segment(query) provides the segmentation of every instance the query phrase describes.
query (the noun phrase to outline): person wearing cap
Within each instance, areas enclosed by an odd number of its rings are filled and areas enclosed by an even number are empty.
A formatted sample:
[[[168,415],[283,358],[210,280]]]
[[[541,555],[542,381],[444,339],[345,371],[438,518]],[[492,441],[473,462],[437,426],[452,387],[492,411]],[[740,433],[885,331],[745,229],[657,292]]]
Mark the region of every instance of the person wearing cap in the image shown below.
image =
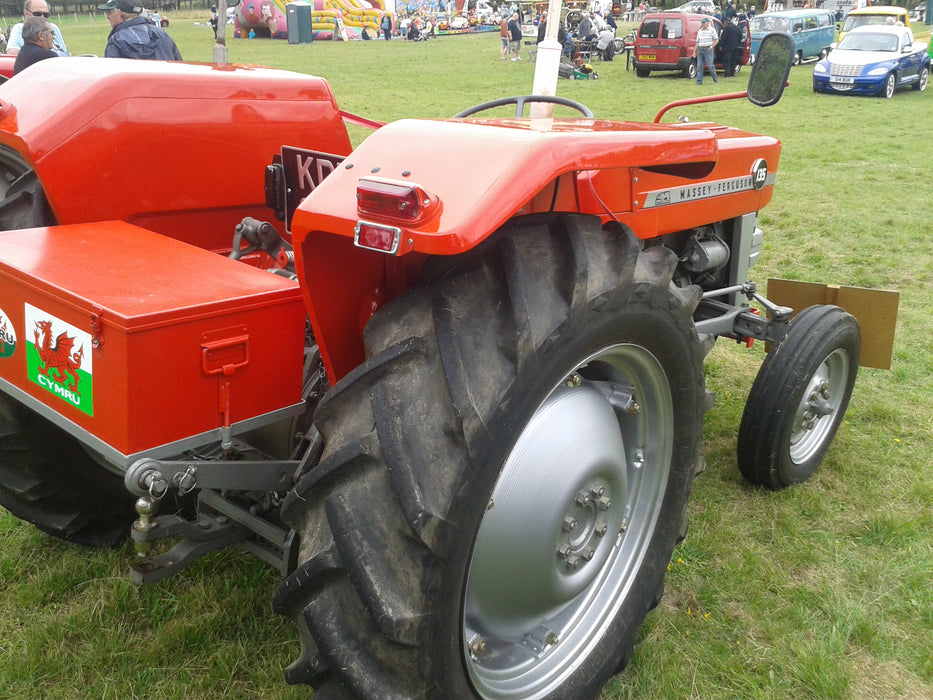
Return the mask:
[[[145,14],[139,0],[110,0],[97,8],[104,12],[112,28],[107,41],[104,57],[119,58],[169,60],[183,60],[175,43],[167,33]]]
[[[50,11],[46,0],[25,0],[23,7],[23,13],[24,22],[17,23],[11,27],[6,52],[11,55],[17,55],[24,45],[22,33],[24,23],[29,17],[40,17],[46,19],[50,18]],[[56,55],[64,57],[70,55],[66,48],[64,40],[59,29],[54,23],[49,23],[53,33],[53,45],[51,49]]]
[[[714,61],[714,51],[715,47],[718,43],[718,36],[714,28],[712,28],[709,18],[704,17],[701,21],[701,26],[697,33],[693,56],[696,60],[696,81],[698,85],[702,84],[705,68],[708,67],[710,71],[714,82],[718,82]]]
[[[45,17],[28,17],[24,22],[22,32],[23,46],[17,54],[12,74],[16,75],[29,66],[35,63],[48,58],[58,58],[57,54],[52,51],[54,33],[49,22]]]

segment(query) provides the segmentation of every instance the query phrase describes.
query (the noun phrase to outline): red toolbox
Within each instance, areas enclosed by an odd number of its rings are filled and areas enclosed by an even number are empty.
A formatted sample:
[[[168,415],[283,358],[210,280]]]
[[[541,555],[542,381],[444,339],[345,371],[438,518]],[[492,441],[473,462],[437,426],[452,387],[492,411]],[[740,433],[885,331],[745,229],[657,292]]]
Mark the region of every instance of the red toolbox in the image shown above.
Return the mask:
[[[0,232],[0,388],[49,418],[112,461],[127,464],[143,453],[161,457],[221,438],[225,425],[234,433],[285,417],[300,409],[305,328],[305,315],[298,283],[123,222],[108,222]]]

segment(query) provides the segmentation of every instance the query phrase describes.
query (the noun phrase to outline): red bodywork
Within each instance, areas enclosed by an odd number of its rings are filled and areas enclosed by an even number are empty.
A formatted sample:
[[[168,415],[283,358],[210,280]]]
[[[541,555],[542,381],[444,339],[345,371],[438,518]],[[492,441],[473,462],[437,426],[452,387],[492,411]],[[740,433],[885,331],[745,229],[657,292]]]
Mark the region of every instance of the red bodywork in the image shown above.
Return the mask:
[[[2,54],[0,57],[0,83],[12,77],[16,57],[8,54]]]
[[[330,377],[337,380],[363,360],[361,328],[375,310],[415,282],[428,255],[455,255],[470,250],[513,216],[550,211],[581,212],[624,223],[643,240],[760,210],[770,200],[781,144],[775,139],[712,124],[653,124],[584,120],[560,121],[546,131],[535,130],[528,120],[501,120],[484,122],[404,120],[387,125],[372,135],[303,202],[292,222],[297,264],[314,330]],[[360,178],[378,178],[417,185],[439,200],[427,218],[410,228],[389,219],[384,222],[402,227],[398,255],[390,256],[354,246],[354,228],[360,219],[373,220],[358,213],[356,191]],[[770,183],[756,190],[746,182],[760,158],[767,163]],[[684,203],[648,201],[653,192],[677,192],[679,188],[695,188]],[[418,149],[403,147],[407,143],[419,143]],[[443,152],[443,158],[424,155]]]
[[[321,78],[266,68],[74,57],[64,61],[41,62],[29,68],[27,80],[16,77],[0,86],[0,144],[19,152],[38,174],[58,224],[108,220],[126,221],[205,248],[229,248],[234,226],[245,216],[268,218],[264,192],[264,170],[283,144],[296,143],[315,150],[342,155],[350,153],[350,141],[329,85]]]
[[[134,453],[152,453],[159,447],[298,405],[301,399],[305,315],[297,285],[288,280],[120,221],[0,232],[0,312],[15,331],[18,348],[0,362],[0,387],[5,380],[25,393],[20,399],[48,405],[89,442],[88,434],[103,442],[91,445],[113,461],[128,463]],[[81,382],[55,369],[42,350],[49,336],[70,347],[67,359],[83,371]]]

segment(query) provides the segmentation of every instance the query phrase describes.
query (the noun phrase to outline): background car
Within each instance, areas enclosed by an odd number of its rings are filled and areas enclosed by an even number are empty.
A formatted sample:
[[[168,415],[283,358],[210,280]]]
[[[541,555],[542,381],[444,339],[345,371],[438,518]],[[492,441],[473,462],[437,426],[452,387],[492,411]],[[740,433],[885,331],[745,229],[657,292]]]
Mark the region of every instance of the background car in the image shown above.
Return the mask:
[[[722,34],[723,25],[717,18],[706,15],[683,13],[671,11],[646,14],[637,30],[633,55],[634,65],[637,77],[646,77],[653,71],[681,71],[686,78],[696,78],[696,61],[693,56],[697,32],[703,19],[711,19],[718,36]],[[740,21],[738,25],[741,35],[741,42],[739,47],[737,73],[740,66],[748,63],[749,57],[750,36],[747,21]],[[722,69],[721,51],[717,46],[714,58],[716,69]]]
[[[840,28],[839,37],[840,42],[848,32],[857,27],[868,25],[888,25],[900,23],[914,31],[915,40],[930,41],[931,32],[929,26],[921,24],[912,27],[909,13],[906,9],[897,6],[870,5],[853,9],[845,18]]]
[[[753,17],[749,21],[751,36],[751,52],[752,61],[757,53],[760,42],[768,33],[777,31],[789,34],[794,41],[794,64],[798,65],[808,58],[816,56],[822,58],[829,54],[830,47],[835,40],[834,12],[826,10],[797,9],[781,12],[771,12]]]
[[[927,53],[927,45],[913,40],[911,29],[901,26],[863,26],[851,30],[829,55],[815,66],[813,76],[813,91],[818,92],[860,94],[877,94],[886,98],[892,97],[897,88],[909,86],[921,91],[926,89],[930,68],[930,58]]]

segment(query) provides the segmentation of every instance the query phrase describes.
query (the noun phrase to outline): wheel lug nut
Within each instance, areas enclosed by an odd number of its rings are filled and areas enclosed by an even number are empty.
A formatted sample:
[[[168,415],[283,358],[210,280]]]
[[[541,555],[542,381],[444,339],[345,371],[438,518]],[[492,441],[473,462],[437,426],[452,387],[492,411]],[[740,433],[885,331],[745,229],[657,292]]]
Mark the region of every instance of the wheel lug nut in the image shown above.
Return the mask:
[[[602,537],[605,536],[608,530],[608,525],[605,523],[599,523],[595,528],[594,532],[596,536]]]
[[[574,530],[577,525],[577,521],[574,517],[570,516],[565,516],[562,526],[562,530],[566,532],[570,532]]]
[[[611,498],[603,496],[598,499],[597,504],[598,508],[602,511],[606,511],[610,508],[611,504]]]
[[[591,561],[595,555],[595,551],[591,548],[587,548],[583,554],[583,559],[586,561]]]
[[[575,570],[579,568],[580,564],[580,557],[576,555],[570,555],[566,560],[566,564],[568,569]]]
[[[470,648],[472,653],[476,656],[481,656],[485,654],[487,650],[487,643],[480,635],[475,635],[470,642]]]
[[[557,556],[561,559],[568,559],[572,551],[570,545],[565,545],[560,546],[557,550]]]
[[[575,500],[578,505],[583,506],[587,506],[591,501],[591,495],[581,490],[577,495]]]

